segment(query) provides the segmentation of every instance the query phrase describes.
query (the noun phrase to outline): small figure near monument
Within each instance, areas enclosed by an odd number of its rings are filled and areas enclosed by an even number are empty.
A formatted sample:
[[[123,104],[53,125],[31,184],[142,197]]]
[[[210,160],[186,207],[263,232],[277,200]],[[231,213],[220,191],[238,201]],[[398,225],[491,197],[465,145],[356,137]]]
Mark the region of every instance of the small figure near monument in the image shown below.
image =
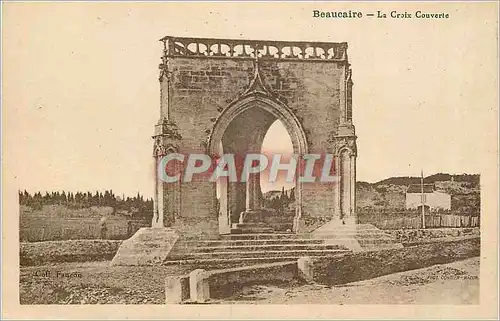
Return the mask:
[[[100,220],[99,222],[100,238],[101,239],[106,239],[107,235],[107,219],[104,215]]]
[[[127,238],[129,238],[134,234],[132,222],[133,221],[129,220],[127,222]]]
[[[242,211],[240,214],[239,221],[240,224],[243,224],[245,221],[246,211]]]

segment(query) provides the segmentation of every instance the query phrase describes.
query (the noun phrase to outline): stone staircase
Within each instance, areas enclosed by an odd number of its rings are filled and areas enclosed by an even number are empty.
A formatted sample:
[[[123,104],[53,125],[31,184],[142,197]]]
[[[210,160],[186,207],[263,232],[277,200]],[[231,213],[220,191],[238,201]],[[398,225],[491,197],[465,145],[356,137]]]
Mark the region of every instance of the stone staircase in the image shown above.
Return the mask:
[[[268,224],[264,223],[233,223],[231,229],[231,234],[243,234],[264,233],[274,233],[275,229]]]
[[[354,251],[370,251],[388,249],[403,248],[402,244],[397,242],[395,238],[391,235],[390,235],[370,224],[344,225],[340,224],[337,222],[331,222],[324,225],[311,233],[311,237],[324,240],[328,244],[334,244],[343,245]]]
[[[287,212],[281,213],[271,212],[264,210],[256,210],[243,213],[245,215],[243,221],[239,223],[233,223],[231,227],[231,234],[247,234],[262,233],[266,234],[273,233],[290,233],[293,229],[293,223],[295,212]]]
[[[179,264],[184,265],[195,265],[199,268],[225,267],[275,262],[293,261],[301,257],[327,257],[340,255],[351,252],[366,251],[372,251],[386,249],[403,248],[402,244],[396,242],[395,238],[370,224],[346,225],[340,225],[336,223],[328,223],[311,233],[302,234],[282,233],[276,233],[267,224],[253,223],[235,224],[233,228],[239,230],[234,234],[222,235],[220,240],[191,240],[179,239],[163,263],[169,265]]]
[[[242,265],[275,262],[293,261],[303,256],[318,257],[324,257],[341,255],[352,251],[341,244],[329,244],[323,240],[319,239],[315,239],[308,236],[288,233],[252,233],[250,234],[237,234],[223,235],[220,240],[178,240],[174,247],[163,264],[167,265],[180,264],[184,264],[195,265],[199,268],[236,266]]]
[[[222,235],[219,240],[185,239],[179,236],[174,230],[166,229],[142,228],[131,238],[123,242],[113,260],[111,265],[153,265],[157,264],[172,265],[192,265],[198,268],[218,268],[265,263],[294,261],[301,257],[328,257],[341,255],[352,252],[402,248],[402,244],[397,242],[394,237],[369,224],[343,225],[336,222],[329,222],[312,232],[304,234],[283,233],[277,232],[267,224],[249,223],[235,224],[234,228],[239,230],[234,234]]]

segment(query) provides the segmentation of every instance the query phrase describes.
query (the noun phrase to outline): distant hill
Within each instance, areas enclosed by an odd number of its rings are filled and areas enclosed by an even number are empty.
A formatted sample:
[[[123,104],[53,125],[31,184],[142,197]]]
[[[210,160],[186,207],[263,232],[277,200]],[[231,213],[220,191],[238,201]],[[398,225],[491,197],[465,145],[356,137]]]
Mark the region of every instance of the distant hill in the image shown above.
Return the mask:
[[[461,182],[467,182],[479,185],[480,174],[466,174],[454,175],[442,173],[438,173],[430,176],[424,177],[424,183],[431,183],[448,181]],[[401,185],[408,186],[412,184],[420,184],[421,177],[413,177],[407,176],[405,177],[394,177],[388,178],[372,184],[376,186],[381,185],[390,185],[388,184],[397,185]],[[367,184],[371,184],[365,182],[358,182],[358,184]]]
[[[357,182],[357,189],[356,193],[358,210],[404,209],[405,205],[405,193],[409,186],[415,184],[420,184],[421,177],[393,177],[385,179],[375,183],[370,183],[361,181]],[[452,198],[452,211],[459,212],[479,212],[480,206],[480,175],[476,174],[466,174],[454,175],[443,173],[439,173],[424,177],[424,184],[435,184],[436,190],[450,194]]]
[[[405,176],[407,177],[392,177],[373,183],[358,181],[356,193],[357,201],[357,208],[361,211],[366,210],[370,211],[375,210],[404,210],[405,206],[405,195],[409,186],[415,184],[420,184],[422,178]],[[437,191],[445,192],[451,195],[452,199],[452,211],[466,213],[473,212],[478,213],[480,209],[480,175],[476,174],[467,174],[453,175],[445,173],[438,173],[423,178],[425,184],[434,184]],[[263,199],[267,202],[280,197],[282,191],[269,191],[263,194]],[[285,191],[289,196],[295,188]]]

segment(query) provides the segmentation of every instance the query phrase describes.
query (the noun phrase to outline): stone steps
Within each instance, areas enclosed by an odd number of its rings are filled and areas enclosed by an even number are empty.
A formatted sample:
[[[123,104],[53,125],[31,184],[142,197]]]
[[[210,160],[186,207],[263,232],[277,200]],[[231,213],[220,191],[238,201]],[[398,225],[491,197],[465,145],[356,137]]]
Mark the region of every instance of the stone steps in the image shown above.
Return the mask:
[[[169,260],[195,259],[212,258],[222,258],[226,259],[233,258],[249,258],[272,257],[291,257],[312,256],[321,256],[335,254],[342,254],[350,250],[330,249],[315,250],[307,249],[305,250],[254,250],[242,251],[206,252],[174,253],[169,256]]]
[[[239,228],[246,227],[250,228],[255,227],[267,227],[268,225],[264,223],[254,222],[250,222],[246,223],[234,223],[232,224],[232,228]]]
[[[219,240],[179,240],[163,264],[198,264],[198,268],[206,268],[206,265],[224,267],[240,264],[240,265],[261,263],[280,262],[288,260],[295,260],[301,257],[328,257],[341,255],[355,251],[372,251],[376,250],[402,247],[402,245],[395,242],[394,238],[371,225],[351,226],[340,226],[333,229],[326,229],[305,234],[281,233],[271,233],[264,223],[238,223],[233,225],[233,229],[247,229],[252,231],[247,233],[222,235]],[[262,233],[254,233],[257,231],[265,231]]]
[[[326,224],[315,231],[311,233],[313,237],[325,240],[329,240],[331,242],[341,242],[350,240],[352,246],[356,248],[356,251],[368,251],[398,248],[402,248],[402,244],[398,243],[394,237],[390,235],[370,224],[363,224],[348,226],[344,225]]]
[[[219,246],[203,246],[194,248],[186,247],[183,248],[182,246],[175,248],[179,252],[189,253],[188,250],[195,250],[199,253],[208,253],[221,252],[221,250],[228,252],[235,252],[258,251],[283,251],[306,250],[333,250],[344,249],[337,245],[331,245],[320,243],[322,244],[265,244],[243,245],[227,246],[223,247]]]
[[[243,233],[241,234],[231,234],[221,235],[221,240],[262,240],[283,239],[296,239],[308,237],[303,235],[290,233]]]
[[[241,226],[239,227],[235,227],[231,228],[231,234],[237,234],[256,233],[273,233],[274,229],[271,227],[265,227],[251,226],[247,226],[245,225],[249,223],[245,223],[243,224],[237,224]]]
[[[218,268],[255,264],[267,263],[280,262],[295,262],[299,258],[304,256],[302,255],[298,256],[287,256],[273,257],[271,256],[267,257],[239,258],[200,258],[194,259],[172,260],[167,260],[162,263],[165,265],[192,265],[198,268],[202,268],[204,269],[216,267]],[[317,258],[325,258],[332,257],[344,254],[345,253],[337,253],[339,254],[326,255],[322,255],[314,256]]]
[[[250,246],[261,245],[278,245],[295,244],[299,245],[304,244],[323,244],[324,240],[319,239],[303,238],[291,238],[287,239],[281,238],[283,239],[244,239],[240,240],[236,239],[210,240],[197,240],[193,241],[185,240],[178,241],[176,246],[183,247],[190,247],[194,246],[205,247],[215,247],[220,246],[224,247],[235,246],[241,246],[246,245]]]
[[[328,232],[320,232],[314,233],[314,235],[335,236],[383,236],[392,237],[382,231],[372,231],[368,230],[366,231],[348,231]]]
[[[272,233],[289,231],[291,232],[293,228],[293,222],[271,222],[265,223],[249,222],[247,223],[236,223],[232,224],[231,230],[231,234],[239,234],[260,233],[258,234]]]
[[[246,264],[280,262],[287,260],[295,260],[301,257],[323,257],[336,256],[355,251],[370,251],[393,248],[401,248],[402,244],[396,242],[393,237],[370,225],[354,226],[330,226],[305,234],[281,233],[271,233],[260,223],[246,223],[236,225],[237,229],[245,225],[253,231],[248,233],[222,235],[216,240],[178,238],[178,234],[169,229],[142,229],[131,238],[123,242],[112,263],[116,265],[184,264],[201,264],[198,268],[204,268],[206,264],[223,267],[240,264]],[[255,233],[255,229],[263,229],[266,233]]]
[[[343,245],[335,244],[326,244],[324,240],[311,238],[300,235],[288,233],[263,233],[261,234],[251,233],[237,235],[237,234],[224,235],[218,240],[179,240],[172,251],[164,262],[164,264],[199,264],[199,268],[206,268],[206,264],[216,266],[225,267],[238,264],[249,264],[279,262],[289,260],[295,260],[301,257],[307,256],[320,257],[340,255],[351,251]]]

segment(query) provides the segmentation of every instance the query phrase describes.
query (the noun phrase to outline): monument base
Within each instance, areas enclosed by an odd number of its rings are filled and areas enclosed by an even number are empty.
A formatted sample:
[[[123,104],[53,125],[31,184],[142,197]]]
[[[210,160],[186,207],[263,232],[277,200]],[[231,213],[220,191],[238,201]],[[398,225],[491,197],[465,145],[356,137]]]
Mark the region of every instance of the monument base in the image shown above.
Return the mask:
[[[133,236],[122,243],[111,263],[112,266],[128,266],[151,265],[156,265],[160,264],[165,260],[179,238],[179,234],[174,230],[170,228],[140,228]]]

